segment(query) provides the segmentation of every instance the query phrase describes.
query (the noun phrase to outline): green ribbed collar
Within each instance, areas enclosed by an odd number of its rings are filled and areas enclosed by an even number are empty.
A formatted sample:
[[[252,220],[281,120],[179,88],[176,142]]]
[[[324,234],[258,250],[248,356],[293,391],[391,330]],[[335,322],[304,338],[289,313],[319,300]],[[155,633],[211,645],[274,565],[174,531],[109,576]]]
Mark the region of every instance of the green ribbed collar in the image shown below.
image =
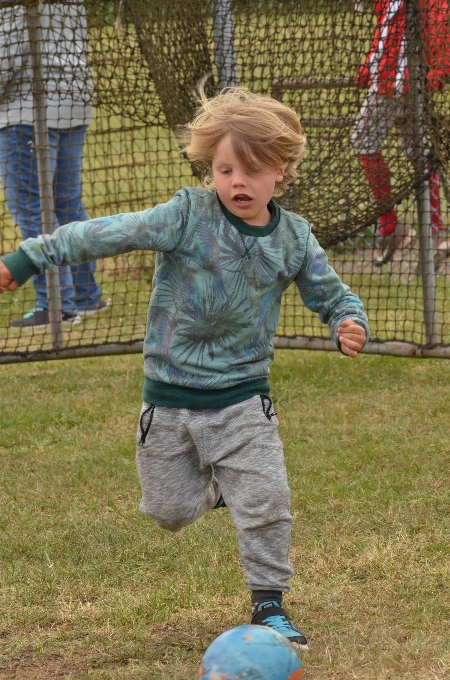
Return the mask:
[[[263,237],[271,234],[278,225],[280,218],[280,207],[272,198],[268,205],[269,211],[273,214],[271,221],[265,226],[258,227],[247,224],[238,217],[229,211],[222,202],[217,194],[216,194],[220,206],[223,213],[229,222],[240,232],[250,236],[259,237]]]

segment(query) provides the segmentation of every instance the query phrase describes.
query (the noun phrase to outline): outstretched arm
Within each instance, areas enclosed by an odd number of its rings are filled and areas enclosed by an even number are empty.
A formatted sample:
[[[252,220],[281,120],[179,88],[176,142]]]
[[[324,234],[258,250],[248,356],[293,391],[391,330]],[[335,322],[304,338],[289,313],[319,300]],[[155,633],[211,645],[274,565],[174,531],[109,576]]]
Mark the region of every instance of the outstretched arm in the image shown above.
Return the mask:
[[[179,191],[171,201],[140,212],[119,214],[114,216],[69,223],[60,227],[51,235],[44,234],[23,241],[16,252],[7,254],[1,260],[8,273],[2,270],[5,283],[4,290],[14,290],[33,275],[43,273],[52,266],[76,265],[90,260],[117,255],[135,250],[173,251],[182,239],[185,229],[185,214],[189,212],[189,199],[187,192]]]
[[[5,290],[10,291],[16,290],[19,286],[4,263],[0,259],[0,294],[2,294]]]

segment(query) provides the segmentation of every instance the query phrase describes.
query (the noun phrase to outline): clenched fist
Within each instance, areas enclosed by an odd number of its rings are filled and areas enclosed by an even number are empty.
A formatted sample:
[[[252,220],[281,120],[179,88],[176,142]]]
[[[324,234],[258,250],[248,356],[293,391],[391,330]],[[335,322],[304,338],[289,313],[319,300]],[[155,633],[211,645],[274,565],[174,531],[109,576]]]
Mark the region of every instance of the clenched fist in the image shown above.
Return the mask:
[[[10,272],[3,262],[0,260],[0,293],[3,293],[5,290],[10,291],[14,291],[19,287],[17,283],[12,276]]]
[[[364,345],[366,341],[366,334],[364,328],[349,319],[343,321],[337,332],[337,336],[340,343],[342,352],[351,357],[356,357],[357,355]]]

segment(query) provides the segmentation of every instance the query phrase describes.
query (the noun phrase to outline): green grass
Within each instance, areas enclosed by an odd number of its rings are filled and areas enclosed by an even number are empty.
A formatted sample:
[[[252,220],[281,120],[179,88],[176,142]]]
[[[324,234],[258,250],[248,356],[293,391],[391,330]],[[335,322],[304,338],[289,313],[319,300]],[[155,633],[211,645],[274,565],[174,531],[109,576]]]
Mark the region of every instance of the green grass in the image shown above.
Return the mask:
[[[142,362],[139,356],[1,366],[0,491],[0,679],[134,680],[195,679],[202,651],[221,631],[248,620],[248,600],[228,510],[209,513],[194,525],[175,535],[163,531],[138,513],[139,489],[133,458],[142,379]],[[335,353],[278,351],[272,374],[272,384],[286,455],[295,518],[291,554],[297,572],[285,604],[310,639],[310,652],[302,656],[309,678],[316,680],[432,680],[449,677],[450,584],[448,514],[450,495],[448,408],[450,393],[450,362],[432,360],[411,360],[366,355],[353,362]]]

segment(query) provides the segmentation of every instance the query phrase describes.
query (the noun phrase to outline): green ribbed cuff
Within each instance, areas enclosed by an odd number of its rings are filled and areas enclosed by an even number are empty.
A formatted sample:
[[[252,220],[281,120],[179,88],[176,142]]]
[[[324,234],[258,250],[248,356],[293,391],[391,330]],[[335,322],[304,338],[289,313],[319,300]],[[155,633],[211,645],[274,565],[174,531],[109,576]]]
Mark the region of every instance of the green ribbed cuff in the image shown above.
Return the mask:
[[[0,258],[10,272],[16,282],[21,286],[32,276],[40,273],[39,269],[33,264],[27,255],[19,248],[16,252],[4,255]]]

